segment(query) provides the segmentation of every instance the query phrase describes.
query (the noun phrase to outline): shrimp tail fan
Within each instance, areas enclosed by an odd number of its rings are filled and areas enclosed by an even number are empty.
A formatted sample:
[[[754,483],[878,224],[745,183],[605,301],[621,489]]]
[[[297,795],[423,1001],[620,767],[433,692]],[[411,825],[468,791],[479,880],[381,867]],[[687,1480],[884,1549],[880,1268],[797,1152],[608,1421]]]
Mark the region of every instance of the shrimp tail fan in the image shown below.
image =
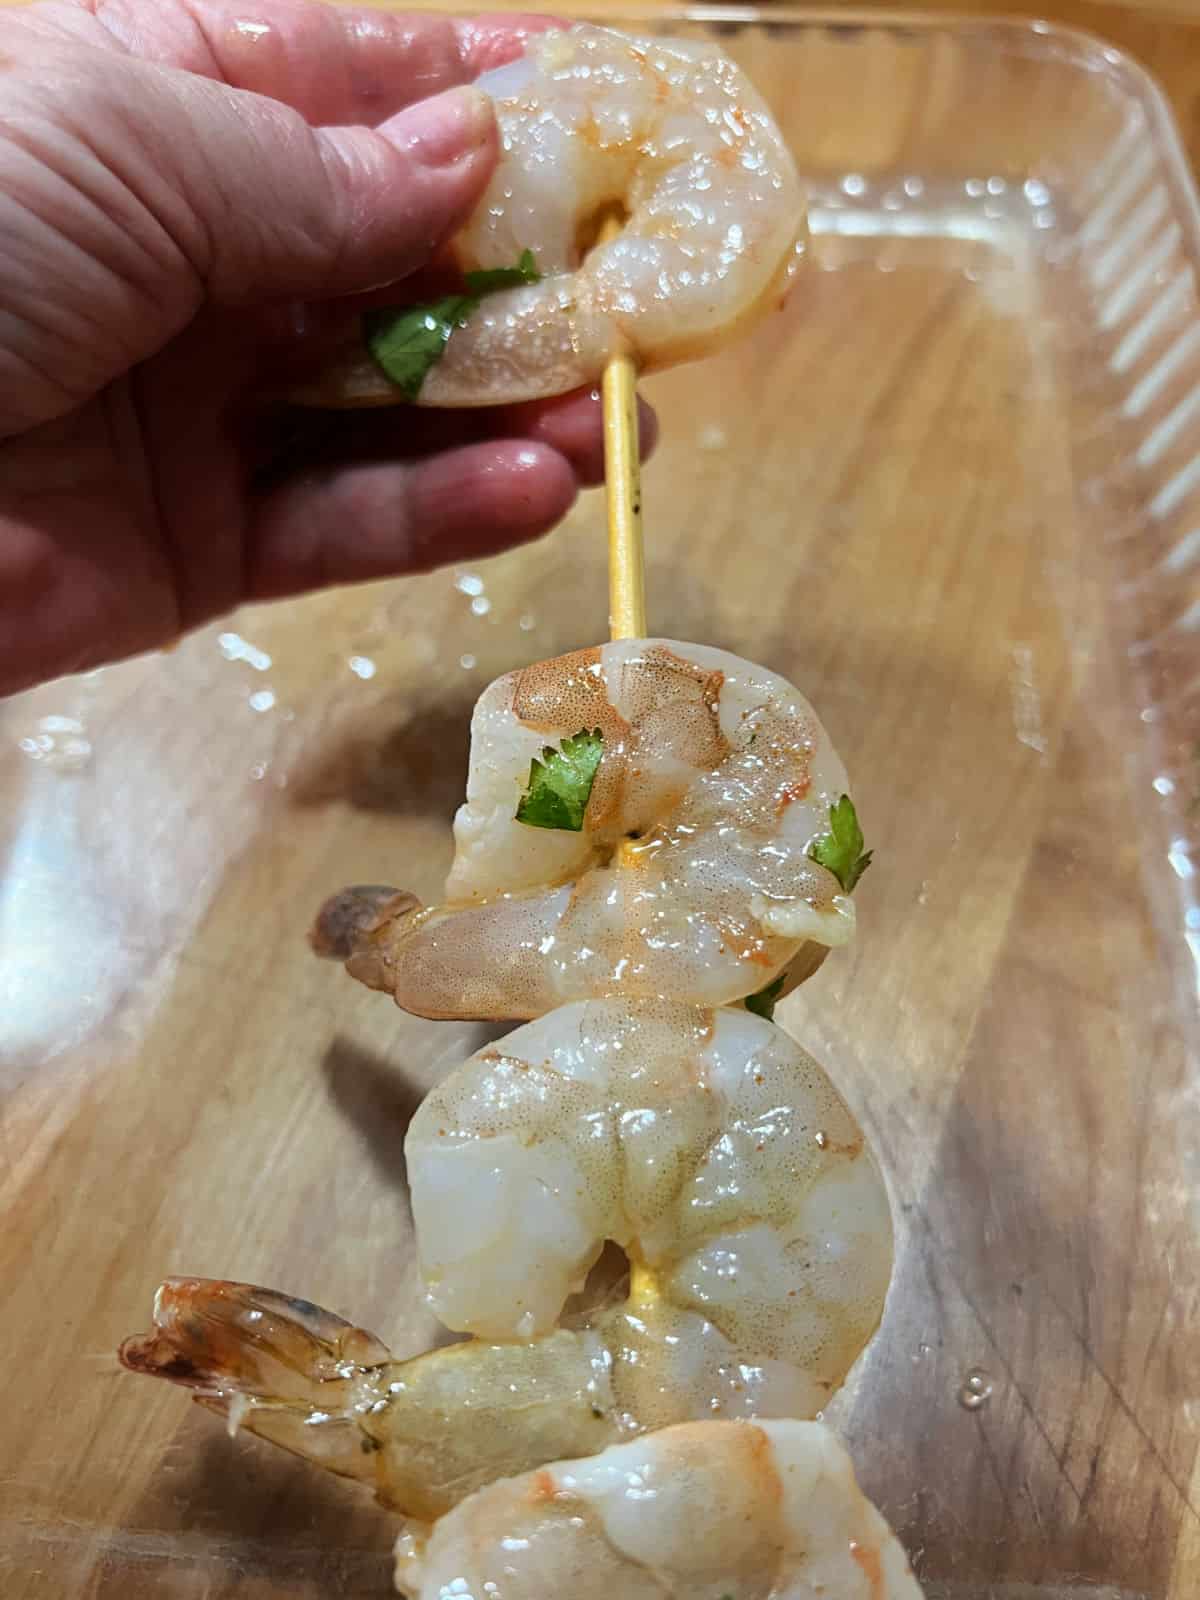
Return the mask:
[[[231,1433],[242,1427],[341,1476],[373,1483],[372,1444],[358,1424],[355,1399],[372,1387],[373,1375],[391,1360],[388,1350],[372,1334],[313,1304],[276,1291],[229,1281],[177,1278],[163,1282],[155,1298],[153,1332],[125,1340],[118,1352],[122,1365],[132,1372],[158,1377],[191,1389],[198,1403],[228,1419]]]

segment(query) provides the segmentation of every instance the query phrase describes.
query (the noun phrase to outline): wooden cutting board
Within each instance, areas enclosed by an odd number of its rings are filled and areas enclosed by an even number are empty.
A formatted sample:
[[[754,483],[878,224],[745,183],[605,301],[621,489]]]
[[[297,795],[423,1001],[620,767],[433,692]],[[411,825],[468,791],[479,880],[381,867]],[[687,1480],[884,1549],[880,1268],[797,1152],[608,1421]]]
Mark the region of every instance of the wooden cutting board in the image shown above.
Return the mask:
[[[728,646],[794,678],[816,702],[851,771],[876,862],[859,892],[862,937],[780,1010],[781,1020],[826,1063],[861,1117],[888,1173],[897,1217],[897,1273],[883,1329],[835,1409],[864,1479],[942,1600],[1191,1600],[1200,1590],[1194,1072],[1180,1019],[1193,1003],[1144,769],[1111,560],[1072,451],[1071,291],[978,242],[848,236],[819,239],[803,295],[734,352],[645,386],[664,417],[664,446],[646,475],[650,615],[656,632]],[[404,1128],[423,1092],[485,1036],[480,1028],[412,1020],[309,956],[303,934],[321,897],[346,881],[397,881],[432,899],[450,858],[449,818],[462,793],[471,702],[495,673],[603,636],[606,608],[601,504],[591,496],[549,541],[481,566],[239,614],[155,658],[45,688],[0,707],[0,1199],[6,1401],[0,1412],[0,1587],[7,1600],[270,1600],[387,1594],[392,1524],[356,1491],[248,1438],[233,1440],[177,1392],[122,1375],[113,1354],[122,1336],[146,1328],[155,1284],[170,1272],[254,1279],[324,1302],[411,1354],[438,1336],[418,1306],[402,1153]],[[870,47],[873,88],[831,38],[796,62],[774,37],[731,40],[776,102],[830,173],[847,165],[839,106],[897,172],[925,81]]]

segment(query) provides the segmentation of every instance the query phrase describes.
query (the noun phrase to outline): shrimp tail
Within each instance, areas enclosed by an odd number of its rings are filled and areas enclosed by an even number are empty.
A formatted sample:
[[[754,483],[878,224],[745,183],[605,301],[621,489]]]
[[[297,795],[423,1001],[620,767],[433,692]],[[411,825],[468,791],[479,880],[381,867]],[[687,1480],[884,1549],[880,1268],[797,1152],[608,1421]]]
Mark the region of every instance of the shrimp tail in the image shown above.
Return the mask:
[[[562,1330],[526,1344],[489,1345],[473,1340],[396,1362],[375,1336],[304,1300],[243,1283],[172,1278],[156,1293],[153,1332],[126,1340],[118,1353],[125,1368],[189,1388],[200,1405],[226,1418],[231,1432],[244,1429],[334,1473],[369,1485],[383,1504],[409,1517],[432,1520],[485,1483],[566,1455],[590,1454],[611,1443],[619,1431],[605,1387],[608,1354],[596,1337]]]
[[[374,1484],[377,1477],[372,1458],[378,1447],[360,1425],[360,1412],[376,1389],[379,1372],[391,1362],[389,1352],[374,1335],[309,1302],[255,1286],[225,1281],[179,1278],[165,1281],[155,1296],[153,1332],[125,1340],[118,1353],[122,1366],[133,1372],[161,1378],[192,1390],[197,1402],[227,1419],[232,1434],[242,1427],[339,1475]]]
[[[387,932],[394,923],[421,909],[421,902],[409,892],[382,885],[349,886],[329,898],[322,906],[309,932],[309,943],[315,954],[324,959],[346,962],[373,949],[380,934]]]

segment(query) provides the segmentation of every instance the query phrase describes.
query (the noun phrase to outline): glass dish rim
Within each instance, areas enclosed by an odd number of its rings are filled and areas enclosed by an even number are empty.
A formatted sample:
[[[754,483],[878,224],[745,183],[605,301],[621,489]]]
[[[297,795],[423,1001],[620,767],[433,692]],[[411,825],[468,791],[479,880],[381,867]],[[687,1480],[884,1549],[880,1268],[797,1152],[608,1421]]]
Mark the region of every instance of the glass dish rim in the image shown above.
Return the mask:
[[[641,21],[659,28],[665,23],[734,24],[755,29],[782,24],[797,29],[811,28],[851,34],[869,29],[896,35],[917,32],[1005,40],[1031,51],[1053,44],[1060,62],[1074,70],[1104,76],[1130,99],[1138,102],[1147,116],[1147,133],[1165,164],[1174,199],[1186,227],[1190,255],[1200,277],[1200,186],[1186,152],[1179,123],[1160,81],[1134,55],[1096,33],[1073,24],[1000,12],[989,16],[955,11],[932,12],[919,9],[888,11],[856,6],[849,9],[789,4],[669,3],[657,8],[646,0],[606,0],[602,18],[586,0],[565,0],[554,9],[569,20],[595,20],[607,25]]]

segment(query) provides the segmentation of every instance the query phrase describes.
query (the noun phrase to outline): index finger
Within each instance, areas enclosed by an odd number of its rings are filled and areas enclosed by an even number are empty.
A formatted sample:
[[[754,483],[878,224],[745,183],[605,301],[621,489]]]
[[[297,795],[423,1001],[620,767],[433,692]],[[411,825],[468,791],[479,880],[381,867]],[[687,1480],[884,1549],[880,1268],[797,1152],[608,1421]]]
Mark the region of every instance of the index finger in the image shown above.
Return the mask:
[[[109,0],[95,18],[129,53],[160,64],[176,67],[288,103],[312,124],[378,124],[410,103],[466,81],[519,55],[529,34],[562,25],[543,15],[499,14],[473,19],[340,7],[313,0]]]

